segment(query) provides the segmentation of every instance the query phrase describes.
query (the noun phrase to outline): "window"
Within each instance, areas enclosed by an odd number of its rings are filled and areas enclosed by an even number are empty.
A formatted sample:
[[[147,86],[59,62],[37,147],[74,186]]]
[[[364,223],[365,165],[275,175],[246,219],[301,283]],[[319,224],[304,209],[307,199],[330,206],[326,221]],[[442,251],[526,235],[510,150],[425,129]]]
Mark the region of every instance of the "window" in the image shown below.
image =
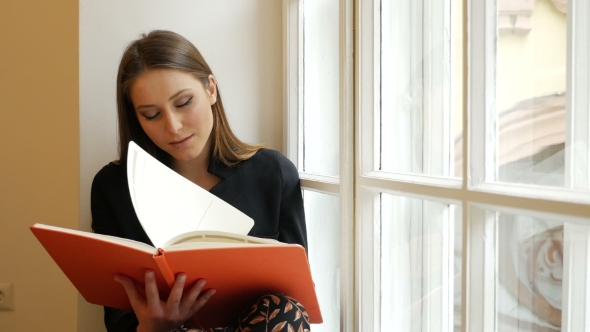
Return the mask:
[[[353,135],[351,117],[342,113],[352,114],[351,62],[341,61],[352,53],[352,30],[342,29],[342,15],[347,15],[349,22],[352,17],[351,2],[344,11],[340,3],[332,0],[296,1],[284,0],[286,70],[285,75],[286,97],[285,152],[299,169],[303,192],[308,230],[310,264],[324,321],[322,325],[312,326],[313,331],[331,332],[353,328],[354,282],[353,212],[352,141],[344,139]]]
[[[286,152],[300,169],[310,231],[310,261],[314,278],[328,286],[318,290],[326,324],[314,327],[314,331],[576,331],[590,328],[585,318],[590,305],[589,283],[590,213],[590,60],[590,3],[583,0],[401,0],[285,0],[286,101]]]

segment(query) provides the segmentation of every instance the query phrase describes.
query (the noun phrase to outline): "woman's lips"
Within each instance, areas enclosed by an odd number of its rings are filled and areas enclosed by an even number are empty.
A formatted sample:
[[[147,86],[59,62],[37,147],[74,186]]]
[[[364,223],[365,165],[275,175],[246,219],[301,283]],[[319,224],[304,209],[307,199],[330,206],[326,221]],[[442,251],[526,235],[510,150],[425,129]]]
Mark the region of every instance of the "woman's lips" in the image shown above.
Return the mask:
[[[173,147],[177,148],[181,148],[187,145],[191,139],[194,135],[191,135],[183,139],[176,141],[168,143]]]

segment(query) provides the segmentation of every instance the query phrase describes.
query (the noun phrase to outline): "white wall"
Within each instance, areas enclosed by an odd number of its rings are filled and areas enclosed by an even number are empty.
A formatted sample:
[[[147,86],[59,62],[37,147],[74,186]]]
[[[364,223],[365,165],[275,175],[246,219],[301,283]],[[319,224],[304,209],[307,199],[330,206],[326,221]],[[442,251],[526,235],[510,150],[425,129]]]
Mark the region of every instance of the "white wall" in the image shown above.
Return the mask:
[[[103,1],[80,0],[80,200],[80,229],[90,230],[90,188],[93,177],[99,169],[117,156],[115,82],[118,63],[125,46],[141,34],[154,29],[166,29],[178,32],[193,42],[205,57],[217,77],[230,123],[238,137],[247,142],[264,144],[271,148],[280,150],[282,146],[283,105],[282,100],[282,2],[274,0],[249,0],[231,1],[183,0],[167,1],[151,0]],[[88,304],[80,298],[78,317],[78,331],[104,331],[102,320],[102,308]]]

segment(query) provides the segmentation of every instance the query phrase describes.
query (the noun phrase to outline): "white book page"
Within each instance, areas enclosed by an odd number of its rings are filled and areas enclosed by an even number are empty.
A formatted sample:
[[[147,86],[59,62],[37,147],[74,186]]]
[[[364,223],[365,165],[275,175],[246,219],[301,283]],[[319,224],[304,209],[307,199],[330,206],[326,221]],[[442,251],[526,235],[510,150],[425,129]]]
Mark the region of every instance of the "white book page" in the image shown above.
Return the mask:
[[[189,242],[187,243],[182,243],[174,245],[164,249],[165,252],[185,251],[189,251],[199,249],[203,250],[207,249],[232,248],[244,248],[278,246],[287,246],[289,245],[284,243],[274,244],[261,244],[239,243],[233,243],[211,242]]]
[[[198,230],[207,230],[231,232],[246,235],[253,226],[253,220],[235,208],[204,189],[186,179],[157,160],[133,142],[129,142],[127,169],[128,183],[132,201],[135,211],[141,224],[154,246],[162,248],[168,240],[182,233]]]
[[[284,244],[276,240],[249,236],[226,232],[214,231],[194,231],[175,236],[166,242],[163,248],[186,243],[209,243],[232,244],[268,244],[279,245]]]

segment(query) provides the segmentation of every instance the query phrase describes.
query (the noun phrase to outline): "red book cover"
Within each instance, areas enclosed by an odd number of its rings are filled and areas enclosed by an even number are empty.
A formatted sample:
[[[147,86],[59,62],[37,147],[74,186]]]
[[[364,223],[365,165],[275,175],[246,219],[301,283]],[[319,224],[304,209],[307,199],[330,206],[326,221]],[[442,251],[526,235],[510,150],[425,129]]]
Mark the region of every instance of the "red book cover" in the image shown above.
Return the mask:
[[[322,323],[322,318],[304,247],[292,244],[262,244],[220,247],[183,248],[173,246],[159,250],[143,243],[109,236],[36,224],[31,230],[53,259],[85,299],[90,303],[128,310],[132,309],[123,287],[113,279],[116,273],[127,275],[143,285],[145,271],[149,269],[155,271],[161,298],[166,300],[175,276],[179,273],[187,273],[187,288],[191,286],[199,279],[207,279],[206,288],[213,288],[218,291],[196,315],[200,323],[205,327],[235,326],[240,315],[261,296],[271,293],[282,293],[296,299],[308,310],[310,323]]]

